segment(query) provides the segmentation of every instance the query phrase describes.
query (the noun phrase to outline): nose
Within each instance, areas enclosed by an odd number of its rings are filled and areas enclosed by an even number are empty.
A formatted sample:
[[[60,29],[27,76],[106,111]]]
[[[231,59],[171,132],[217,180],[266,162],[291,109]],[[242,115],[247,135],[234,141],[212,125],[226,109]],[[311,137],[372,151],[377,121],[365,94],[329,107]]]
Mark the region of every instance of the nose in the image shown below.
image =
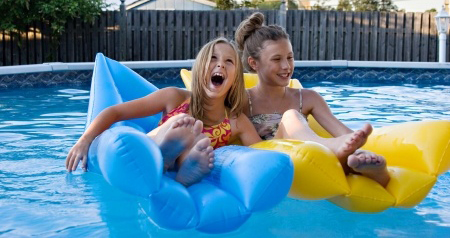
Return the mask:
[[[217,65],[217,67],[222,68],[224,68],[224,63],[223,65],[220,61]]]
[[[281,67],[282,65],[282,69],[289,69],[290,68],[290,64],[289,64],[288,60],[283,60],[282,63]]]

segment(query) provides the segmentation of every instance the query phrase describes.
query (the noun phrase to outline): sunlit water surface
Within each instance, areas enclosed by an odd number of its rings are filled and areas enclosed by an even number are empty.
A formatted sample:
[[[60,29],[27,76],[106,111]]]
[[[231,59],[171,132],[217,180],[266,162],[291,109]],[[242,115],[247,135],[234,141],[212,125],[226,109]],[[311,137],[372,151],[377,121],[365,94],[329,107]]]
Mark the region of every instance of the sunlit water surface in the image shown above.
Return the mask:
[[[135,237],[210,236],[193,230],[181,231],[164,230],[154,225],[139,206],[138,198],[123,193],[112,187],[96,174],[77,172],[68,175],[65,170],[65,155],[83,132],[89,97],[89,86],[62,87],[1,90],[0,95],[0,234],[6,237],[39,236]],[[254,214],[239,230],[222,235],[228,237],[350,237],[354,236],[405,237],[450,237],[450,172],[441,176],[431,192],[421,204],[411,209],[391,209],[378,214],[359,214],[346,211],[326,201],[301,201],[287,198],[271,210]],[[321,93],[332,108],[333,112],[350,127],[356,129],[368,121],[377,127],[413,121],[450,119],[450,85],[378,85],[374,84],[340,85],[329,82],[316,83],[304,83],[305,87],[312,88]]]

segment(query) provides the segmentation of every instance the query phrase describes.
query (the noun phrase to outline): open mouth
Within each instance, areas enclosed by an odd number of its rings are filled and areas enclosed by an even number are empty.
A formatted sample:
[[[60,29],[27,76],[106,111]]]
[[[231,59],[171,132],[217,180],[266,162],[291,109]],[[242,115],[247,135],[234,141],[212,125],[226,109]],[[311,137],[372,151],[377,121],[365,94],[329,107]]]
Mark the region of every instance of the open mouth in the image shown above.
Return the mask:
[[[225,79],[223,74],[219,73],[214,73],[211,78],[211,81],[214,86],[218,86],[222,85]]]

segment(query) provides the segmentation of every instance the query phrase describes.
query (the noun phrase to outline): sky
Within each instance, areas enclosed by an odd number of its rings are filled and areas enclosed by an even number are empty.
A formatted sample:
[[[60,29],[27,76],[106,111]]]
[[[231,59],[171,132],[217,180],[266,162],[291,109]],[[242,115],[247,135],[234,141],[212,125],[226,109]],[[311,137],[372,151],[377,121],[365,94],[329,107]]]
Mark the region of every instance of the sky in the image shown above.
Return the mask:
[[[434,8],[440,10],[442,5],[443,5],[444,0],[393,0],[395,4],[400,8],[398,9],[404,9],[408,12],[422,12],[429,9]],[[116,5],[116,9],[121,4],[120,0],[103,0],[108,3],[112,3]],[[331,5],[337,6],[338,0],[330,0],[329,3]],[[133,2],[136,0],[125,0],[125,4],[128,4]],[[311,0],[311,5],[313,5],[315,1]]]
[[[426,10],[433,8],[439,10],[441,9],[444,2],[444,0],[393,0],[394,4],[398,6],[399,9],[405,9],[407,13],[408,12],[423,12]],[[337,6],[337,5],[339,1],[337,0],[330,0],[328,5],[332,5]],[[312,6],[316,1],[312,0],[310,1]]]

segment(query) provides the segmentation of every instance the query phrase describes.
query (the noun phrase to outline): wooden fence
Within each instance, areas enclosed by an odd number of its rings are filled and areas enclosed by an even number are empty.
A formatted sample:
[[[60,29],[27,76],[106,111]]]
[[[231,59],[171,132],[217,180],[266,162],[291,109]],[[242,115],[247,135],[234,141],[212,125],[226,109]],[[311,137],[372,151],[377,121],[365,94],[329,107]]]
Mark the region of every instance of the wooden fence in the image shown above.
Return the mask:
[[[116,11],[106,11],[92,24],[83,23],[79,19],[68,23],[65,32],[57,42],[57,48],[52,48],[48,26],[40,22],[32,24],[27,33],[20,35],[9,32],[0,32],[0,66],[41,63],[50,61],[69,62],[93,62],[97,52],[102,52],[108,57],[122,61],[165,60],[174,60],[193,59],[203,44],[219,35],[232,38],[239,23],[249,15],[251,11],[236,10],[232,11],[171,11],[142,10],[123,13]],[[295,60],[352,60],[375,61],[413,61],[434,62],[438,60],[438,41],[434,17],[435,13],[338,12],[334,11],[314,11],[288,10],[286,20],[286,29],[291,38]],[[279,11],[261,11],[266,15],[266,24],[275,24],[279,22]],[[449,57],[450,48],[447,40],[447,60]]]

